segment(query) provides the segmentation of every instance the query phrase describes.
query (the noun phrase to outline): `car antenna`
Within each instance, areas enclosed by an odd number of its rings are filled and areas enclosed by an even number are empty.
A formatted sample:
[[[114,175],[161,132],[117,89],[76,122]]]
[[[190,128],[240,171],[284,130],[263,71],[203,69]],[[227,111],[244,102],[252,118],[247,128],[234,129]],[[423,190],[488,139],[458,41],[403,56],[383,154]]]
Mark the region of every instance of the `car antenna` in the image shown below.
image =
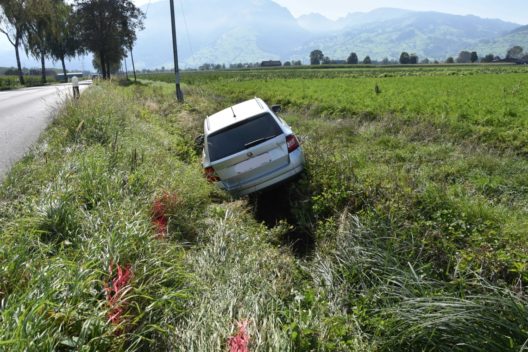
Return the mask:
[[[236,115],[233,107],[231,107],[231,109],[233,113],[233,118],[234,118],[238,117]]]

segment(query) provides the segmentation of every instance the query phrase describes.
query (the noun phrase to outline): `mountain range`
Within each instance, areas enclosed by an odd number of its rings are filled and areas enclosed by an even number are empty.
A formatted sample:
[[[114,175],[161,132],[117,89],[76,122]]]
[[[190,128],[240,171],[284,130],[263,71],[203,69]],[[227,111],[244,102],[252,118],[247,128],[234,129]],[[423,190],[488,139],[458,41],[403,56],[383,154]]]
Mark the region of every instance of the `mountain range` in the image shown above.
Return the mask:
[[[383,8],[367,12],[350,13],[337,20],[331,20],[319,14],[311,14],[296,18],[285,8],[270,0],[194,0],[182,2],[176,9],[176,20],[178,28],[179,54],[184,67],[196,67],[204,63],[221,63],[258,62],[264,60],[301,60],[307,64],[311,50],[320,49],[329,58],[345,60],[353,50],[361,58],[369,54],[373,59],[398,59],[402,51],[416,54],[421,58],[444,60],[449,56],[456,56],[462,50],[477,50],[482,56],[489,53],[504,56],[509,47],[520,44],[528,49],[528,27],[523,27],[519,24],[495,19],[485,19],[474,16],[464,16],[433,12],[420,12],[390,8]],[[147,11],[146,30],[140,33],[136,48],[136,54],[141,66],[151,67],[172,66],[170,27],[165,24],[170,23],[167,0],[150,4]]]
[[[374,59],[397,59],[402,51],[416,54],[421,58],[444,60],[449,56],[455,56],[462,50],[476,50],[481,56],[490,53],[503,56],[512,45],[520,45],[528,49],[528,26],[495,19],[485,19],[474,16],[464,16],[433,12],[420,12],[389,8],[383,8],[368,12],[349,13],[337,20],[331,20],[319,14],[306,15],[296,18],[287,9],[270,0],[193,0],[176,2],[176,16],[179,55],[182,67],[196,67],[204,63],[221,63],[258,62],[264,60],[301,60],[307,64],[311,50],[320,49],[329,58],[345,60],[352,51],[357,53],[360,59],[367,55]],[[164,0],[141,7],[146,13],[145,30],[139,33],[134,52],[137,67],[142,68],[172,67],[172,46],[169,5],[168,0]],[[14,66],[14,56],[10,47],[5,47],[4,42],[0,42],[0,66]],[[38,66],[38,62],[25,60],[25,66]],[[84,58],[84,66],[90,66],[91,59]],[[71,64],[80,67],[78,60]]]
[[[476,50],[479,46],[481,55],[491,53],[503,56],[511,43],[505,39],[507,35],[519,28],[518,24],[492,19],[484,19],[474,16],[465,16],[453,15],[435,12],[416,12],[391,9],[380,9],[369,13],[349,15],[341,20],[333,23],[339,23],[342,27],[335,33],[326,33],[321,37],[308,42],[303,47],[299,55],[311,48],[319,48],[329,57],[346,58],[351,51],[357,52],[360,58],[369,55],[373,58],[381,59],[386,57],[390,59],[398,59],[402,51],[416,54],[422,58],[444,60],[449,56],[454,56],[462,50]],[[523,34],[515,38],[522,42]],[[494,47],[486,44],[486,40],[488,44],[498,42]],[[524,37],[524,42],[528,42],[528,37]]]

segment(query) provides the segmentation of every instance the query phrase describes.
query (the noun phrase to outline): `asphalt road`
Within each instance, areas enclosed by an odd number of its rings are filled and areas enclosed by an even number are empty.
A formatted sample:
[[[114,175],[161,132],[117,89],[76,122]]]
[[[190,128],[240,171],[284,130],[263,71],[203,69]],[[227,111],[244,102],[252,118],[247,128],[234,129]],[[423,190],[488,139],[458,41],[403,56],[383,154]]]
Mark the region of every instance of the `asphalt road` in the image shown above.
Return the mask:
[[[13,164],[17,161],[21,159],[30,148],[38,139],[42,132],[52,120],[55,114],[56,109],[63,103],[65,99],[71,98],[72,92],[71,84],[60,84],[51,86],[27,88],[9,91],[0,92],[0,183]],[[81,92],[87,88],[91,83],[91,81],[84,81],[79,83]]]

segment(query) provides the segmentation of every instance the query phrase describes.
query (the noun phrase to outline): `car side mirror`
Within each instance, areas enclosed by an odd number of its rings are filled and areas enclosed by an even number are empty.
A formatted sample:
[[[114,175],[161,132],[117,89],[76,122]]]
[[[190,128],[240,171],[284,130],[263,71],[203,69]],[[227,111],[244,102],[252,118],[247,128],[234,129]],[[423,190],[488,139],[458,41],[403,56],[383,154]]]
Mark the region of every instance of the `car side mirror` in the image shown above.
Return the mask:
[[[197,148],[202,148],[204,144],[204,142],[205,136],[202,134],[197,137],[196,137],[194,141]]]
[[[271,108],[271,109],[274,113],[278,113],[282,111],[282,109],[281,105],[273,105]]]

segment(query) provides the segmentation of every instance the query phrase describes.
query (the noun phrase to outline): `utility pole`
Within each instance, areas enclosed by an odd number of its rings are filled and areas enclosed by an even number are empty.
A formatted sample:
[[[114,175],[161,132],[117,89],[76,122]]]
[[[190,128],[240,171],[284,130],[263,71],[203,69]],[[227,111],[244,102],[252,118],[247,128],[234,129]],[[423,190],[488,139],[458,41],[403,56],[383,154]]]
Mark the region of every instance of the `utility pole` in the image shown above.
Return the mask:
[[[131,44],[130,49],[130,51],[129,49],[131,56],[132,65],[134,76],[134,82],[137,82],[137,80],[135,66],[133,52],[133,48]]]
[[[174,63],[174,67],[176,79],[176,95],[178,102],[183,103],[184,99],[183,94],[180,87],[180,75],[178,63],[177,41],[176,36],[176,27],[174,9],[174,0],[170,0],[171,19],[172,23],[172,37],[173,41]]]
[[[128,73],[127,63],[126,60],[126,55],[124,59],[125,72],[125,76],[127,81],[129,80]]]

